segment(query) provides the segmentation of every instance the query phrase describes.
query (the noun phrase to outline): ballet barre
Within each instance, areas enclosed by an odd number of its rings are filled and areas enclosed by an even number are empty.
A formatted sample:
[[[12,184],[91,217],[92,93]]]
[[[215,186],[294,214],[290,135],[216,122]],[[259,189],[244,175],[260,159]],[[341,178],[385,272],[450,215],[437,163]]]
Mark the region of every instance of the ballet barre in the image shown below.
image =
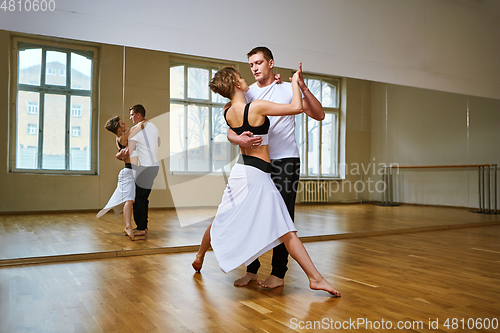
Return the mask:
[[[385,206],[398,206],[400,205],[394,202],[393,169],[435,169],[439,168],[443,169],[448,168],[478,168],[478,187],[479,209],[470,211],[475,213],[494,214],[498,214],[497,205],[497,164],[458,165],[423,166],[400,166],[396,164],[392,164],[387,166],[383,166],[383,181],[385,185],[382,202],[376,205]],[[493,186],[491,186],[491,174],[492,170],[494,174],[493,179]]]

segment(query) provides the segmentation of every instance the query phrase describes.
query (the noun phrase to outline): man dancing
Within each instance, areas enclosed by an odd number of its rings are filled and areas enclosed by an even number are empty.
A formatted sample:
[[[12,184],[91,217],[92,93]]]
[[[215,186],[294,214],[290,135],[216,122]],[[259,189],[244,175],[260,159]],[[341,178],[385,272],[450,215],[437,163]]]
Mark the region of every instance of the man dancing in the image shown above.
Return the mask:
[[[270,116],[269,141],[269,151],[272,167],[271,176],[277,188],[282,196],[289,211],[290,216],[294,221],[294,214],[297,186],[300,173],[300,157],[295,137],[295,116]],[[256,81],[245,94],[246,103],[259,99],[277,103],[283,103],[287,104],[291,102],[293,95],[291,84],[287,83],[276,84],[273,72],[274,60],[272,52],[266,47],[256,47],[247,54],[249,65]],[[283,243],[273,249],[272,266],[271,274],[263,281],[257,281],[262,288],[274,288],[284,285],[284,277],[287,271],[288,253]],[[321,104],[309,90],[305,84],[302,75],[302,69],[300,64],[298,81],[303,97],[303,111],[312,118],[319,121],[323,120],[325,115]],[[255,148],[261,144],[262,139],[258,136],[253,137],[251,132],[244,132],[239,136],[229,128],[227,136],[231,143],[247,148]],[[246,286],[250,281],[257,280],[257,273],[261,263],[257,259],[247,266],[247,274],[234,282],[234,286]]]

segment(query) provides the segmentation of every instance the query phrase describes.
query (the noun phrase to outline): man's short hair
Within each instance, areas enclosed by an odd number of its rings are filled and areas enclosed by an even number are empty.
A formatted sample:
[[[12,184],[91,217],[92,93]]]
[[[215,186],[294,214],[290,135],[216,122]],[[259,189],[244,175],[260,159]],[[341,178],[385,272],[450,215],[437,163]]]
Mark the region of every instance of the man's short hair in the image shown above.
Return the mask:
[[[115,134],[116,135],[118,130],[120,127],[120,120],[119,116],[116,116],[108,120],[107,121],[105,125],[105,129]]]
[[[260,52],[263,53],[264,58],[268,61],[273,60],[274,60],[273,54],[272,53],[270,49],[264,46],[254,47],[250,52],[247,53],[247,58],[249,58],[254,55]]]
[[[141,104],[137,104],[130,108],[130,110],[132,110],[137,114],[141,114],[142,117],[145,118],[146,112],[145,108]]]

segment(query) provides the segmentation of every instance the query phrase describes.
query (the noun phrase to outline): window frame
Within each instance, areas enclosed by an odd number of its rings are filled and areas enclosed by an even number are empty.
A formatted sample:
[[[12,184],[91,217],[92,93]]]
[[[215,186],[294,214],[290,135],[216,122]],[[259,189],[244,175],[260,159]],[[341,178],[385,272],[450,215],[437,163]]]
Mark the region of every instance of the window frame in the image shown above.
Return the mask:
[[[190,106],[199,107],[206,107],[208,110],[208,123],[209,157],[209,171],[196,171],[188,170],[188,149],[183,151],[184,169],[188,171],[175,171],[171,170],[170,163],[168,167],[169,174],[174,175],[185,175],[214,174],[221,174],[226,171],[220,169],[216,170],[213,169],[214,164],[213,160],[214,152],[213,109],[218,107],[222,109],[227,102],[219,103],[213,101],[213,93],[209,88],[209,96],[208,100],[188,97],[188,68],[196,68],[209,70],[209,81],[211,78],[211,71],[214,70],[216,71],[226,66],[231,65],[237,68],[237,64],[228,63],[214,62],[188,57],[172,57],[169,68],[180,66],[184,66],[184,99],[174,98],[169,95],[169,105],[176,104],[184,108],[184,133],[187,133],[188,119],[188,110]],[[237,154],[235,146],[231,144],[230,149],[230,163],[232,164]],[[169,75],[169,88],[171,83]],[[185,140],[185,147],[187,147],[187,143]],[[184,139],[187,140],[187,135]]]
[[[84,175],[98,175],[98,157],[97,153],[98,137],[98,123],[97,102],[99,98],[98,82],[99,54],[100,49],[91,43],[83,42],[67,43],[56,38],[38,39],[26,37],[12,37],[12,60],[11,65],[13,76],[10,96],[11,102],[10,113],[9,160],[9,172],[14,173]],[[43,128],[44,106],[44,99],[41,94],[66,95],[66,118],[65,141],[65,169],[43,169],[43,162],[40,156],[43,152],[43,135],[38,136],[38,160],[36,169],[24,169],[16,167],[18,129],[17,124],[18,91],[34,92],[39,93],[38,108],[38,131]],[[89,96],[91,113],[90,125],[91,127],[89,149],[91,149],[90,158],[90,170],[71,170],[71,149],[69,145],[71,138],[70,120],[71,116],[71,96]],[[35,85],[18,83],[19,79],[19,51],[37,48],[42,48],[42,58],[40,72],[40,85]],[[47,67],[45,51],[58,51],[67,53],[66,74],[66,86],[59,86],[45,83]],[[90,84],[90,90],[76,89],[71,89],[71,75],[67,68],[71,68],[71,52],[86,57],[92,61]]]
[[[318,167],[318,175],[309,175],[309,122],[308,120],[309,116],[304,113],[297,116],[302,117],[302,127],[304,131],[302,139],[303,141],[302,146],[298,143],[301,162],[301,167],[300,180],[334,180],[341,179],[339,167],[340,149],[340,125],[341,121],[340,117],[341,113],[341,78],[322,75],[303,73],[304,80],[312,79],[320,81],[320,86],[322,90],[322,81],[334,81],[336,84],[336,91],[337,107],[323,107],[325,114],[335,114],[334,137],[336,138],[335,151],[334,155],[336,159],[335,171],[335,175],[323,175],[321,170],[322,160],[323,120],[319,122],[319,126],[317,146],[319,156]],[[320,89],[320,104],[322,92]]]

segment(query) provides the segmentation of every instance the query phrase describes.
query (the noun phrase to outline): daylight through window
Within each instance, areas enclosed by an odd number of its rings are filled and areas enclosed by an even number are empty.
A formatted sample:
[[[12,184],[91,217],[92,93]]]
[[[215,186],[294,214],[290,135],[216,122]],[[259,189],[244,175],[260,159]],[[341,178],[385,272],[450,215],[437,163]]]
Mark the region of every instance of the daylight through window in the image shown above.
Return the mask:
[[[223,117],[222,110],[228,100],[210,91],[208,84],[213,75],[217,72],[218,68],[186,64],[173,64],[170,69],[170,172],[215,172],[228,171],[231,158],[231,145],[227,139],[227,133],[228,127]]]
[[[92,159],[91,149],[92,145],[92,103],[93,59],[94,55],[93,51],[68,49],[54,46],[33,44],[17,41],[17,93],[15,170],[48,170],[91,171]]]

